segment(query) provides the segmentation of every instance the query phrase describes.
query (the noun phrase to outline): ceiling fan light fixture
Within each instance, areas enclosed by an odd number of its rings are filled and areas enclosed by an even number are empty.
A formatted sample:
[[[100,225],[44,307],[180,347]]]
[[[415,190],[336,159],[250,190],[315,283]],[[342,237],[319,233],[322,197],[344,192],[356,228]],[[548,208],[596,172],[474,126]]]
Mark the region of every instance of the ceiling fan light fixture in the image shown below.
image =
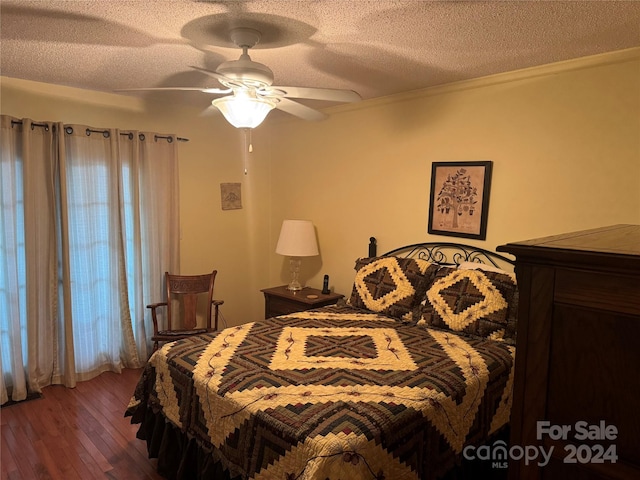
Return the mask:
[[[229,96],[216,99],[212,101],[212,105],[220,110],[228,122],[237,128],[255,128],[261,124],[271,110],[275,107],[277,102],[271,99],[265,98],[261,98],[247,94],[240,93],[233,96]]]

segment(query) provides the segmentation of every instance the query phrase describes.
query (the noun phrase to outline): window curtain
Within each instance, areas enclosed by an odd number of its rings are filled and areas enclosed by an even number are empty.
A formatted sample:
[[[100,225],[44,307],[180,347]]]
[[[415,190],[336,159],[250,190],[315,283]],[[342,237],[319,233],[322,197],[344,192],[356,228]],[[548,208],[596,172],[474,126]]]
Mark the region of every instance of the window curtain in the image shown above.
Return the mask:
[[[124,367],[138,368],[149,357],[151,321],[145,305],[163,297],[163,271],[179,271],[179,230],[177,150],[175,137],[48,122],[39,122],[2,115],[1,121],[0,206],[0,343],[1,356],[0,399],[18,401],[50,384],[61,384],[72,387],[107,370],[118,372]]]

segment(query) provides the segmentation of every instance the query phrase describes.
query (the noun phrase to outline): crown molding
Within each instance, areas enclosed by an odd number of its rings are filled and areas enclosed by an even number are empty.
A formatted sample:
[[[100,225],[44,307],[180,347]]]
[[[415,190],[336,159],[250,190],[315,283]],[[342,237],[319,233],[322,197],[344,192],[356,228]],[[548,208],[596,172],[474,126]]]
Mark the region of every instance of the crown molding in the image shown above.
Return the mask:
[[[640,60],[640,47],[628,49],[558,62],[522,69],[436,86],[365,100],[361,102],[333,106],[322,110],[327,113],[336,113],[374,107],[455,92],[526,80],[612,64],[618,64]]]
[[[64,100],[80,101],[84,104],[117,108],[138,112],[145,112],[145,105],[142,99],[118,94],[82,89],[61,85],[40,82],[4,76],[0,76],[0,87],[17,90],[26,93],[34,95],[51,97]],[[9,94],[5,90],[4,95]]]

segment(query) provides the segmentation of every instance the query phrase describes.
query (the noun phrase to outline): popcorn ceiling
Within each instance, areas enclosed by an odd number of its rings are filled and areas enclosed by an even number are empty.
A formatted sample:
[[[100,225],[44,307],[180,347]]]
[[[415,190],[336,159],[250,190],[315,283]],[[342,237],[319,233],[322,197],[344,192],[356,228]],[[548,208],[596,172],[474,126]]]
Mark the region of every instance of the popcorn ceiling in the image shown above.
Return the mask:
[[[227,31],[234,26],[248,26],[262,31],[263,39],[250,53],[253,60],[266,64],[275,72],[275,84],[354,89],[366,99],[550,63],[640,46],[640,2],[593,1],[473,2],[451,1],[333,0],[301,1],[195,1],[97,0],[93,1],[39,0],[4,0],[0,1],[1,74],[5,76],[108,92],[121,88],[165,86],[218,86],[215,81],[188,67],[193,65],[213,70],[224,60],[237,59],[241,52],[230,43]],[[211,99],[200,92],[181,92],[163,97],[205,106]]]

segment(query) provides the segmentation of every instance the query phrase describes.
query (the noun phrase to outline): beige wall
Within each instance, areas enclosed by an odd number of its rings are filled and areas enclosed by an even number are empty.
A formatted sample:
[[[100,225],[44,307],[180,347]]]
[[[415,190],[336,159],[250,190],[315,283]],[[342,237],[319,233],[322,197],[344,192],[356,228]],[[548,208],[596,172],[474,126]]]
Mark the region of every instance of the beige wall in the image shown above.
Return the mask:
[[[322,257],[303,261],[303,275],[308,285],[320,287],[324,273],[329,274],[336,291],[347,294],[351,291],[354,259],[365,255],[369,236],[378,237],[379,253],[405,244],[431,240],[457,241],[453,238],[426,234],[432,161],[492,160],[493,172],[486,242],[466,241],[491,249],[502,243],[611,224],[640,222],[640,62],[639,49],[516,72],[364,103],[354,107],[339,107],[328,121],[318,123],[284,122],[273,129],[272,196],[273,247],[277,238],[277,227],[284,218],[310,219],[316,224]],[[283,259],[273,254],[270,283],[286,283],[288,276]]]
[[[584,59],[328,109],[330,119],[314,124],[276,114],[256,130],[248,175],[243,174],[242,135],[218,116],[200,118],[198,109],[137,102],[126,97],[1,78],[0,111],[18,117],[172,133],[191,139],[180,144],[181,262],[183,273],[196,273],[215,266],[219,271],[215,295],[226,300],[222,312],[230,325],[261,318],[264,306],[259,289],[288,282],[287,260],[273,253],[282,220],[288,218],[310,219],[316,226],[322,255],[303,261],[302,279],[310,286],[320,287],[326,272],[335,290],[348,295],[352,284],[354,259],[367,253],[368,237],[377,236],[380,252],[405,244],[431,240],[457,241],[452,237],[430,236],[426,234],[431,166],[434,161],[493,160],[493,176],[486,242],[466,241],[491,249],[502,243],[615,223],[640,223],[640,49]],[[221,211],[219,183],[242,182],[243,210]]]

